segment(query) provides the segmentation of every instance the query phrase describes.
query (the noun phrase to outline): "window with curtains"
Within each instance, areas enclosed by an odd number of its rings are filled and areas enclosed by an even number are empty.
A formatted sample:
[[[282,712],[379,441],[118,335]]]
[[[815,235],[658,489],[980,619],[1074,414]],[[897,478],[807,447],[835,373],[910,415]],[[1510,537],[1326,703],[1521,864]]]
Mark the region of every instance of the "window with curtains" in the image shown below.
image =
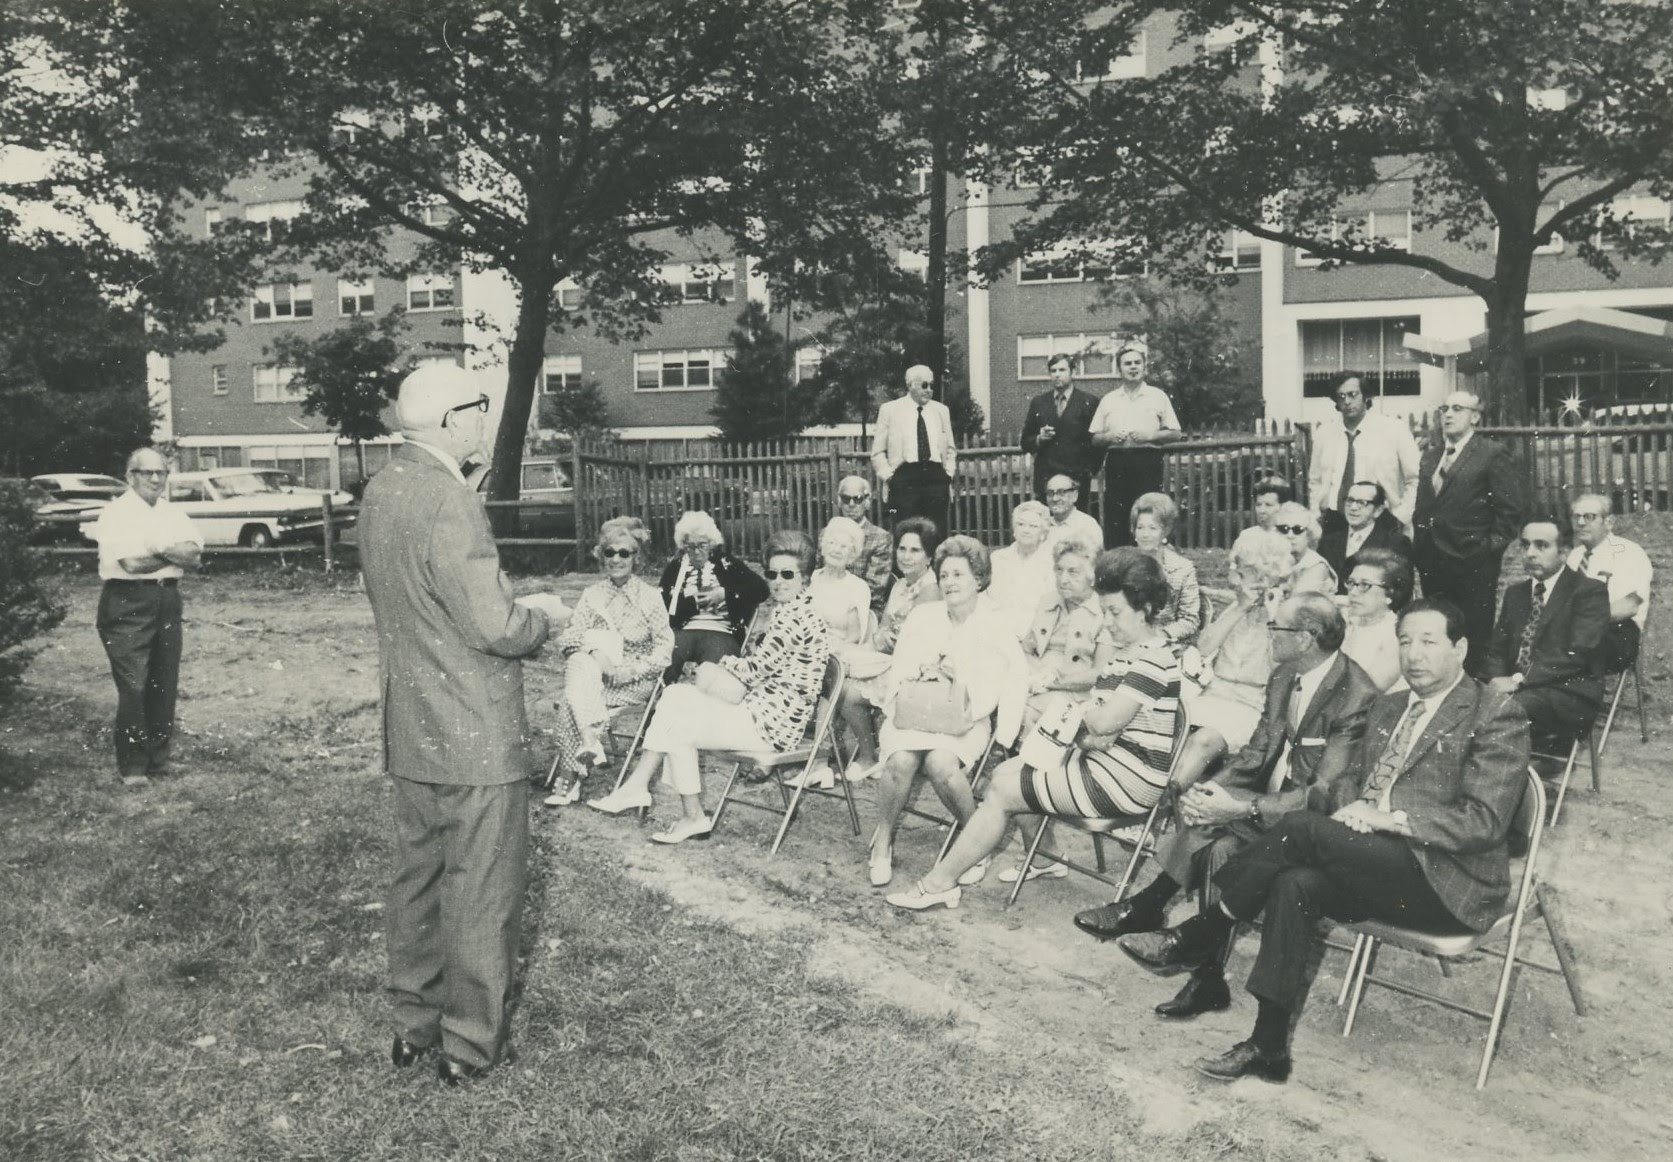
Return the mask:
[[[1412,352],[1403,345],[1404,334],[1420,332],[1420,320],[1414,317],[1302,321],[1300,325],[1303,351],[1303,393],[1305,398],[1329,398],[1332,382],[1345,372],[1359,375],[1371,395],[1414,396],[1420,392],[1419,366]]]

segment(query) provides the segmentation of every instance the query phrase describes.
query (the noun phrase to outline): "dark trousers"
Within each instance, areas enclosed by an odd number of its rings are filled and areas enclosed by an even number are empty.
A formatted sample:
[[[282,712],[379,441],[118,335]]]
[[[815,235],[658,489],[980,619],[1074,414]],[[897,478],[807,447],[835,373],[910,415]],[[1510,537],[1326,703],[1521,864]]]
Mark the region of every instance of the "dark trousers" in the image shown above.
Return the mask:
[[[1034,481],[1034,497],[1042,503],[1046,502],[1046,482],[1050,477],[1060,475],[1068,476],[1075,481],[1078,487],[1076,506],[1081,512],[1091,513],[1091,474],[1072,473],[1054,469],[1042,471],[1036,470]]]
[[[1606,672],[1615,673],[1631,669],[1638,656],[1641,632],[1636,622],[1628,618],[1612,622],[1604,638],[1604,667]]]
[[[143,776],[166,769],[170,755],[183,642],[181,593],[175,583],[110,580],[102,588],[96,618],[97,630],[108,657],[118,696],[115,729],[115,748],[118,770],[123,777]]]
[[[1464,668],[1473,676],[1479,676],[1491,641],[1503,554],[1483,553],[1467,558],[1453,558],[1440,553],[1420,535],[1415,555],[1425,597],[1442,597],[1458,606],[1464,617],[1469,645]]]
[[[396,778],[394,784],[395,875],[387,898],[386,935],[394,1032],[420,1047],[439,1044],[448,1058],[476,1067],[492,1066],[502,1059],[509,1039],[509,1013],[519,940],[528,848],[528,781],[486,786],[427,784]]]
[[[1131,509],[1141,495],[1161,490],[1163,471],[1163,454],[1159,449],[1138,448],[1110,451],[1106,456],[1101,515],[1106,547],[1111,548],[1134,544],[1131,528]]]
[[[1527,715],[1530,723],[1532,749],[1536,754],[1565,758],[1570,747],[1595,719],[1599,709],[1597,702],[1568,690],[1554,687],[1524,687],[1515,692],[1512,697]]]
[[[1323,815],[1302,811],[1287,814],[1267,833],[1228,860],[1216,876],[1225,909],[1238,920],[1251,920],[1264,913],[1261,944],[1247,987],[1250,992],[1293,1013],[1305,998],[1311,958],[1320,918],[1346,922],[1372,919],[1441,934],[1467,931],[1436,896],[1407,840],[1381,833],[1361,834]]]
[[[686,664],[697,665],[703,662],[718,662],[722,657],[739,655],[740,643],[729,632],[701,629],[695,630],[681,629],[675,631],[672,663],[664,673],[664,682],[673,683],[683,678]]]
[[[899,465],[888,485],[888,499],[891,525],[909,516],[921,516],[933,521],[944,537],[949,534],[950,478],[941,464],[934,462],[909,462]]]

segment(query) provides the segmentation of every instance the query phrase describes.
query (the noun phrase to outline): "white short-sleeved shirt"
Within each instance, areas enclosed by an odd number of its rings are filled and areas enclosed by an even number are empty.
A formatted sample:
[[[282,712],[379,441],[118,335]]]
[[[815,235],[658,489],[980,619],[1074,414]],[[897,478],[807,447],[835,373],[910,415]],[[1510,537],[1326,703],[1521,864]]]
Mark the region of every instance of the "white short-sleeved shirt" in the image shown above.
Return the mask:
[[[1048,532],[1046,546],[1049,551],[1062,540],[1077,540],[1082,542],[1095,554],[1104,549],[1104,536],[1102,527],[1096,519],[1076,509],[1061,523],[1053,522]]]
[[[1148,384],[1142,384],[1134,391],[1118,386],[1102,397],[1090,426],[1090,434],[1106,436],[1124,432],[1146,433],[1161,430],[1180,431],[1180,425],[1169,397],[1160,389]]]
[[[1576,545],[1567,559],[1568,566],[1588,577],[1606,582],[1611,603],[1632,595],[1639,596],[1640,604],[1632,619],[1642,632],[1647,619],[1651,586],[1653,578],[1653,567],[1646,553],[1638,544],[1611,533],[1588,556],[1584,546]]]
[[[99,545],[99,576],[106,580],[156,580],[181,578],[184,571],[176,565],[167,565],[151,573],[133,574],[123,569],[120,562],[125,559],[157,554],[159,549],[183,542],[203,544],[202,536],[185,513],[171,505],[166,496],[149,506],[131,488],[103,509],[90,534]]]

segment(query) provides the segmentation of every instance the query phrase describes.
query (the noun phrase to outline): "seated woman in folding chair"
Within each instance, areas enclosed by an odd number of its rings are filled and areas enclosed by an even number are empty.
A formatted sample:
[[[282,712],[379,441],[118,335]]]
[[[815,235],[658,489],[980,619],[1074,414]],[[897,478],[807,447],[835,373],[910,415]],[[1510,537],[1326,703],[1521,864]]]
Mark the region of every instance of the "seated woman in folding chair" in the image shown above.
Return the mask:
[[[847,649],[860,646],[869,635],[872,620],[870,588],[863,579],[850,571],[864,549],[864,531],[858,523],[840,515],[830,520],[820,534],[819,545],[820,566],[809,580],[808,591],[815,608],[825,619],[829,627],[832,650],[843,657]]]
[[[704,511],[688,511],[679,516],[673,537],[680,554],[665,566],[660,581],[662,600],[675,636],[673,656],[664,678],[670,684],[684,678],[686,667],[740,653],[751,620],[768,595],[767,583],[744,562],[731,555],[713,518]]]
[[[614,710],[647,700],[672,656],[674,636],[657,590],[634,572],[651,532],[636,516],[608,520],[601,529],[593,554],[601,562],[605,578],[588,587],[578,600],[572,618],[556,642],[565,661],[564,696],[557,701],[557,777],[563,780],[545,801],[546,806],[568,805],[579,800],[584,776],[609,761],[602,738]]]
[[[942,601],[931,562],[940,542],[939,530],[930,519],[916,516],[903,519],[894,528],[894,563],[900,574],[890,579],[885,601],[868,649],[854,649],[845,658],[848,676],[839,699],[838,712],[855,748],[846,773],[850,783],[877,777],[881,772],[873,709],[883,703],[889,690],[888,673],[900,632],[908,616],[920,606]]]
[[[884,764],[878,793],[879,823],[870,841],[869,872],[871,884],[884,887],[892,878],[893,836],[920,774],[928,779],[940,801],[963,823],[976,811],[970,776],[990,740],[992,717],[1006,684],[1023,666],[1020,652],[1001,615],[979,598],[991,579],[988,551],[972,537],[959,535],[944,540],[935,553],[935,567],[943,602],[918,607],[906,620],[896,646],[879,740]]]
[[[1054,522],[1049,509],[1041,501],[1025,500],[1014,508],[1012,516],[1013,543],[992,552],[991,559],[993,579],[987,592],[989,599],[1008,620],[1015,635],[1020,638],[1027,632],[1040,605],[1054,591],[1053,562],[1047,539]]]
[[[1093,584],[1098,546],[1066,536],[1052,545],[1055,590],[1037,609],[1029,629],[1020,641],[1028,666],[1028,695],[1021,726],[1025,737],[1048,708],[1067,699],[1078,701],[1086,695],[1113,652],[1104,631],[1104,614]]]
[[[959,906],[962,885],[975,882],[971,872],[984,867],[1003,841],[1013,817],[1025,814],[1114,819],[1147,811],[1160,799],[1169,778],[1168,766],[1178,712],[1181,679],[1178,662],[1159,622],[1170,595],[1161,566],[1152,558],[1128,547],[1099,554],[1095,584],[1103,607],[1107,630],[1116,645],[1116,658],[1098,682],[1083,718],[1083,738],[1068,748],[1055,766],[1036,770],[1015,757],[998,766],[981,803],[946,856],[910,889],[887,896],[889,904],[910,910]]]
[[[829,632],[805,588],[814,566],[814,548],[806,534],[792,530],[776,533],[768,540],[763,557],[772,604],[764,610],[767,620],[745,654],[700,666],[695,684],[677,684],[666,688],[646,729],[639,760],[619,788],[605,797],[588,801],[588,806],[611,815],[651,805],[650,782],[666,763],[670,783],[682,799],[682,820],[650,838],[667,845],[709,837],[713,822],[702,807],[699,750],[718,749],[765,753],[787,750],[800,743],[819,696],[829,656]]]

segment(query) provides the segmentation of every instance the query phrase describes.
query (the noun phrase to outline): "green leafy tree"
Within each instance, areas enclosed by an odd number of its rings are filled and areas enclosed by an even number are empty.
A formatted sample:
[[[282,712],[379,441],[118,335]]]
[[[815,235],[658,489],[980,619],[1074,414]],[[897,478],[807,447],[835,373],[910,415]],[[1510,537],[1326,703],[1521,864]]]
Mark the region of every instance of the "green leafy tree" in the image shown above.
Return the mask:
[[[67,609],[48,588],[45,556],[28,544],[34,523],[33,509],[25,489],[19,482],[0,480],[0,711],[4,710],[13,698],[26,669],[39,647],[29,644],[56,626],[64,617]]]
[[[414,359],[399,340],[407,325],[403,312],[396,310],[374,320],[362,317],[311,339],[290,332],[277,338],[270,349],[279,363],[297,368],[293,385],[303,389],[302,408],[304,415],[319,415],[354,446],[360,478],[366,479],[363,441],[389,435],[385,415]]]
[[[1230,227],[1311,253],[1326,265],[1357,264],[1419,272],[1476,294],[1487,308],[1490,393],[1511,415],[1525,410],[1523,322],[1535,250],[1561,235],[1594,269],[1613,275],[1617,262],[1665,254],[1670,238],[1664,218],[1626,220],[1612,205],[1626,192],[1673,193],[1673,80],[1660,47],[1673,43],[1673,5],[1582,0],[1412,0],[1408,2],[1271,3],[1223,0],[994,0],[982,6],[986,34],[1008,50],[1001,66],[1024,99],[1032,145],[1012,151],[1041,182],[1033,219],[982,258],[984,271],[995,275],[1021,252],[1059,243],[1117,248],[1184,277],[1206,270]],[[1410,191],[1412,245],[1351,208],[1356,198],[1388,188]],[[1143,79],[1088,80],[1127,52],[1141,28],[1164,67]]]
[[[751,300],[738,318],[738,326],[729,334],[733,350],[717,380],[715,403],[711,411],[725,440],[740,442],[778,439],[795,434],[805,426],[807,419],[793,381],[794,353],[759,301]]]
[[[576,384],[563,386],[542,396],[540,400],[540,425],[544,428],[555,429],[573,438],[594,438],[612,434],[609,408],[599,381],[591,377],[583,377]]]
[[[1190,428],[1245,427],[1265,411],[1257,373],[1258,357],[1234,323],[1223,315],[1217,286],[1211,282],[1195,287],[1157,278],[1123,280],[1110,284],[1104,302],[1119,309],[1143,335],[1149,349],[1147,378],[1168,393],[1183,424]]]

